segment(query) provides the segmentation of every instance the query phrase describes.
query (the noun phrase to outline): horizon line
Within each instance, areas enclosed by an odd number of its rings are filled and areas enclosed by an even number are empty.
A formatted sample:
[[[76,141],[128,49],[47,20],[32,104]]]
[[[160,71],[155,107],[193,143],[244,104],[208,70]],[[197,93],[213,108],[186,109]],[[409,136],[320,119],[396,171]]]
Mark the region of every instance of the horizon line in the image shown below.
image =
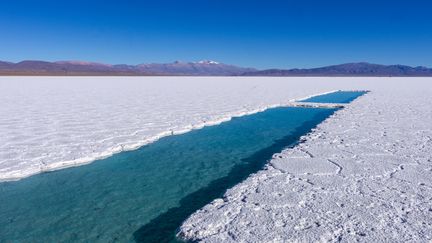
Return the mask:
[[[427,68],[432,68],[424,65],[413,65],[415,66],[400,63],[390,64],[376,63],[365,61],[357,61],[343,62],[335,64],[323,64],[319,66],[311,67],[295,67],[279,68],[275,67],[265,68],[259,68],[247,66],[244,66],[240,64],[235,64],[223,62],[215,61],[211,59],[204,59],[197,61],[190,61],[176,60],[169,62],[142,62],[137,64],[117,63],[108,63],[95,61],[77,60],[61,60],[51,61],[39,59],[25,59],[23,60],[14,62],[12,61],[0,60],[2,62],[12,64],[18,64],[24,62],[42,62],[58,64],[85,65],[95,65],[114,66],[121,65],[134,66],[156,64],[174,64],[178,63],[191,64],[205,64],[205,62],[210,62],[207,64],[219,64],[237,66],[237,67],[252,68],[260,71],[267,70],[275,70],[273,69],[282,70],[309,69],[321,68],[335,66],[350,64],[365,64],[387,66],[403,66],[415,68],[420,68],[418,67]]]

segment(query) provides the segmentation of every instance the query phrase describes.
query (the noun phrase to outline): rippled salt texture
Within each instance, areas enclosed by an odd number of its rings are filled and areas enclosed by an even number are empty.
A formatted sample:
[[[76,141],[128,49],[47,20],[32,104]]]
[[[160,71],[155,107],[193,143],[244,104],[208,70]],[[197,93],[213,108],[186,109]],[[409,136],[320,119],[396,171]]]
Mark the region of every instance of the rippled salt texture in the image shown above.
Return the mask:
[[[382,78],[281,78],[259,77],[254,78],[236,77],[80,77],[0,77],[0,180],[19,178],[43,171],[89,162],[97,158],[108,156],[119,151],[131,149],[155,140],[161,136],[171,134],[171,131],[182,132],[214,122],[228,119],[232,116],[251,112],[286,103],[292,99],[298,99],[314,94],[340,89],[344,90],[359,89],[372,89],[389,85],[400,79]]]
[[[353,102],[322,123],[310,134],[304,137],[304,143],[275,155],[266,169],[252,175],[248,179],[229,190],[222,199],[218,199],[192,215],[182,225],[179,236],[189,240],[202,240],[206,242],[430,242],[432,238],[432,98],[432,78],[389,78],[375,79],[365,78],[361,83],[363,88],[372,91]],[[351,78],[347,82],[353,84]]]

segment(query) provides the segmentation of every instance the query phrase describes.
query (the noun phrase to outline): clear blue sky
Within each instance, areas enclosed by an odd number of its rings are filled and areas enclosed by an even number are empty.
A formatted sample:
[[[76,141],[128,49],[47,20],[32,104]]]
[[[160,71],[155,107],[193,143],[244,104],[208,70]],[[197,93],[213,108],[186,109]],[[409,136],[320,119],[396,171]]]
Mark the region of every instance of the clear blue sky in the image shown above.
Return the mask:
[[[306,0],[264,0],[260,1],[248,0],[179,0],[129,1],[55,0],[6,0],[0,2],[0,60],[17,61],[29,59],[48,60],[83,60],[110,63],[134,64],[152,62],[171,62],[176,60],[191,61],[210,59],[238,65],[262,68],[275,67],[279,68],[310,67],[349,62],[367,61],[372,63],[420,65],[432,67],[432,0],[344,0],[322,0],[318,1]]]

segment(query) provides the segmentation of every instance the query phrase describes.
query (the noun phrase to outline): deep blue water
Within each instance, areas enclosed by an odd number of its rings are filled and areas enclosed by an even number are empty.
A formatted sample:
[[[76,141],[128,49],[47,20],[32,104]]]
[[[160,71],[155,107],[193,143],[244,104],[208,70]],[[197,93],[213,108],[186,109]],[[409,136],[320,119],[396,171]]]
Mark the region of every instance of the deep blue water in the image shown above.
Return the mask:
[[[322,95],[314,96],[310,98],[303,100],[299,101],[301,102],[305,102],[324,103],[349,103],[356,99],[358,97],[366,93],[365,91],[338,91]]]
[[[216,126],[207,127],[180,135],[170,136],[134,151],[123,152],[87,165],[36,175],[19,181],[0,183],[0,241],[33,242],[110,242],[114,241],[161,242],[174,241],[175,230],[189,215],[215,198],[220,197],[229,188],[245,179],[248,175],[261,169],[273,154],[295,144],[299,138],[333,113],[336,109],[302,108],[272,108],[260,113],[236,118]]]

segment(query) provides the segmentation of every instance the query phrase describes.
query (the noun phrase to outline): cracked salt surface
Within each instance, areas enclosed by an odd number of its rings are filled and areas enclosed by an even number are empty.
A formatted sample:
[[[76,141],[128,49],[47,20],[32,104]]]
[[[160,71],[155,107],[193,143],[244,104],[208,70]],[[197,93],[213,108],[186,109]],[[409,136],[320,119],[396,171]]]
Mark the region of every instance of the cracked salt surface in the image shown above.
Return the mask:
[[[184,222],[179,231],[178,236],[189,240],[202,240],[206,242],[284,242],[339,241],[350,242],[354,241],[371,242],[431,242],[432,236],[432,79],[375,79],[376,83],[365,82],[364,88],[372,91],[336,113],[317,127],[313,132],[304,137],[304,143],[275,155],[264,170],[252,175],[248,179],[227,191],[223,199],[217,199],[192,215]]]

